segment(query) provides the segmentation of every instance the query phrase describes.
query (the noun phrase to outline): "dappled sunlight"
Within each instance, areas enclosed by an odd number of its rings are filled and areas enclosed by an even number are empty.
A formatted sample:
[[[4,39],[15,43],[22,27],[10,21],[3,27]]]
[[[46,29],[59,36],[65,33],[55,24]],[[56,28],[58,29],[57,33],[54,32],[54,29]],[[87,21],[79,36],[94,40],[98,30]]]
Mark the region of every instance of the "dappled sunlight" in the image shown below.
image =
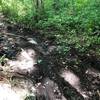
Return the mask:
[[[28,42],[33,44],[38,45],[38,43],[32,38],[27,38]]]
[[[65,70],[62,74],[61,76],[65,78],[64,79],[70,83],[74,88],[79,89],[80,82],[78,77],[72,72],[68,70]]]
[[[36,52],[35,51],[31,49],[27,49],[27,50],[22,49],[21,53],[18,55],[17,60],[8,60],[7,64],[11,69],[12,70],[16,72],[23,73],[25,74],[33,72],[33,70],[37,69],[36,68],[35,65],[37,62]]]
[[[34,86],[33,86],[31,81],[23,79],[22,81],[21,78],[19,82],[18,80],[16,84],[16,79],[15,81],[14,79],[15,82],[11,82],[10,84],[10,82],[8,83],[4,81],[3,83],[3,79],[1,82],[0,80],[0,100],[23,100],[29,95],[35,96],[33,95],[35,95],[35,91],[36,91]]]
[[[65,70],[63,70],[61,76],[62,77],[66,80],[64,81],[66,81],[80,93],[84,98],[88,98],[88,96],[84,94],[84,91],[82,91],[79,77],[76,75],[71,71],[67,69]]]

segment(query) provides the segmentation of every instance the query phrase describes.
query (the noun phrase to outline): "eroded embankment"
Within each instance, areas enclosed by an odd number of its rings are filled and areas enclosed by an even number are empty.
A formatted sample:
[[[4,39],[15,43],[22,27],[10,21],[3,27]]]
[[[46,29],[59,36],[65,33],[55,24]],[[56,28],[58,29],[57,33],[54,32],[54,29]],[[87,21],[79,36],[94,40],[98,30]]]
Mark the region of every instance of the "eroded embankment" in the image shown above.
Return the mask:
[[[76,55],[73,57],[67,55],[66,57],[62,57],[55,51],[56,47],[56,43],[51,43],[52,40],[49,38],[44,39],[41,35],[31,32],[30,36],[26,31],[24,35],[24,30],[23,29],[23,33],[19,33],[18,29],[9,25],[5,23],[3,16],[0,15],[0,57],[2,58],[0,61],[1,62],[0,69],[0,100],[4,100],[4,99],[8,100],[12,100],[16,98],[16,100],[26,100],[30,98],[30,100],[99,100],[100,98],[100,70],[96,69],[95,65],[96,64],[92,65],[93,61],[88,60],[92,58],[86,59],[88,58],[82,56]],[[78,65],[74,63],[77,59],[81,61]],[[97,66],[100,66],[99,62],[99,58]],[[84,58],[83,60],[82,57]]]

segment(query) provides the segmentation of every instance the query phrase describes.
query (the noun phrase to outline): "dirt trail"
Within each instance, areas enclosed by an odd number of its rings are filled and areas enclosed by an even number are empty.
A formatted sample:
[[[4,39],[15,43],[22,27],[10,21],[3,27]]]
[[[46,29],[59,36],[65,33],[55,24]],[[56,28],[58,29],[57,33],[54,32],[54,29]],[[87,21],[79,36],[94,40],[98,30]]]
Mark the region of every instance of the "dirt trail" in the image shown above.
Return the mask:
[[[32,32],[31,30],[30,34],[26,32],[25,28],[23,31],[24,32],[20,32],[18,26],[14,25],[14,26],[7,23],[3,15],[1,13],[0,16],[0,57],[3,57],[5,54],[6,60],[5,58],[2,62],[1,60],[0,71],[0,96],[0,100],[4,100],[6,97],[6,100],[10,100],[16,97],[17,99],[15,100],[29,100],[30,97],[30,100],[100,100],[100,70],[94,68],[96,67],[92,66],[87,67],[88,63],[86,66],[83,61],[82,65],[72,65],[72,62],[68,64],[68,60],[73,61],[66,57],[66,64],[63,68],[63,65],[58,54],[54,54],[55,52],[56,47],[55,43],[52,43],[52,39],[48,38],[44,39],[44,38],[41,34]],[[12,98],[8,96],[7,91],[9,91],[10,95],[13,96]],[[6,96],[2,95],[4,92]],[[100,64],[98,64],[98,67],[100,67]],[[20,91],[24,91],[21,94]],[[73,60],[74,62],[74,58],[73,56]]]

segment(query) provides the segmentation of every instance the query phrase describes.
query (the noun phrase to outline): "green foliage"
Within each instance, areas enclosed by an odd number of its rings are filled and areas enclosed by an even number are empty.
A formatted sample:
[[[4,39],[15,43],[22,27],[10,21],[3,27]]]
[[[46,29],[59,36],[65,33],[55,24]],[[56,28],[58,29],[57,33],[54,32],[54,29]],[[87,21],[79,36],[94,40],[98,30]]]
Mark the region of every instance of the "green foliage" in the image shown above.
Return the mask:
[[[34,28],[39,29],[44,31],[44,33],[50,32],[51,34],[57,37],[57,43],[61,45],[58,48],[59,51],[63,51],[63,53],[64,53],[70,50],[69,44],[74,44],[74,47],[80,51],[82,52],[86,51],[96,45],[100,44],[100,39],[97,34],[99,34],[100,34],[100,0],[43,0],[42,4],[35,5],[37,0],[3,0],[1,1],[0,2],[0,8],[2,8],[3,13],[9,17],[9,19],[15,22]],[[96,32],[97,33],[96,35],[92,36],[93,32],[94,34]],[[47,33],[46,35],[48,35]],[[92,47],[91,46],[92,44]]]
[[[59,28],[60,26],[60,29],[64,27],[65,31],[69,29],[70,27],[75,29],[79,28],[79,25],[83,30],[83,28],[88,31],[92,30],[95,26],[96,25],[100,25],[100,21],[99,23],[100,17],[100,11],[99,13],[100,8],[99,3],[100,5],[100,0],[45,0],[43,1],[44,9],[44,13],[43,11],[42,15],[40,13],[40,17],[41,16],[43,16],[43,17],[39,19],[39,23],[35,23],[35,21],[34,16],[39,15],[37,11],[36,13],[35,2],[33,2],[37,0],[35,0],[2,0],[0,3],[2,10],[10,19],[14,21],[26,23],[30,23],[30,24],[34,25],[33,23],[40,26],[42,22],[42,28],[44,29],[49,27],[50,26]]]
[[[21,24],[24,23],[24,24],[29,23],[30,24],[31,23],[32,25],[32,19],[34,11],[33,8],[32,1],[30,0],[24,0],[26,1],[22,0],[16,0],[18,1],[14,0],[2,0],[1,6],[2,10],[2,11],[9,19],[9,20],[14,22],[21,23]]]
[[[62,50],[61,54],[62,53],[68,53],[69,49],[70,51],[70,46],[68,45],[72,45],[74,49],[75,47],[77,51],[81,53],[88,53],[92,50],[99,53],[100,54],[99,48],[100,42],[100,37],[96,36],[89,36],[86,34],[80,35],[78,36],[74,34],[70,35],[69,33],[67,36],[65,35],[58,37],[58,43],[60,46],[60,50],[61,48],[60,52]]]

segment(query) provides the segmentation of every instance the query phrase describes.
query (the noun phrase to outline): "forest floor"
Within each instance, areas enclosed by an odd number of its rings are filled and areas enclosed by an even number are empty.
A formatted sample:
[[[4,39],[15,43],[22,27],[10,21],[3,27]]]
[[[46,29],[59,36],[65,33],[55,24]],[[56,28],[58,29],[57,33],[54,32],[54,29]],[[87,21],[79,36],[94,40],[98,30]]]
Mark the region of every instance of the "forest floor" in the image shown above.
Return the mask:
[[[0,16],[0,67],[0,100],[53,100],[100,100],[100,57],[94,55],[84,54],[85,55],[78,54],[74,54],[71,51],[68,55],[64,56],[59,55],[56,51],[57,45],[55,41],[54,37],[45,36],[39,32],[35,32],[26,28],[23,28],[17,25],[12,24],[7,22],[7,20],[1,13]]]

